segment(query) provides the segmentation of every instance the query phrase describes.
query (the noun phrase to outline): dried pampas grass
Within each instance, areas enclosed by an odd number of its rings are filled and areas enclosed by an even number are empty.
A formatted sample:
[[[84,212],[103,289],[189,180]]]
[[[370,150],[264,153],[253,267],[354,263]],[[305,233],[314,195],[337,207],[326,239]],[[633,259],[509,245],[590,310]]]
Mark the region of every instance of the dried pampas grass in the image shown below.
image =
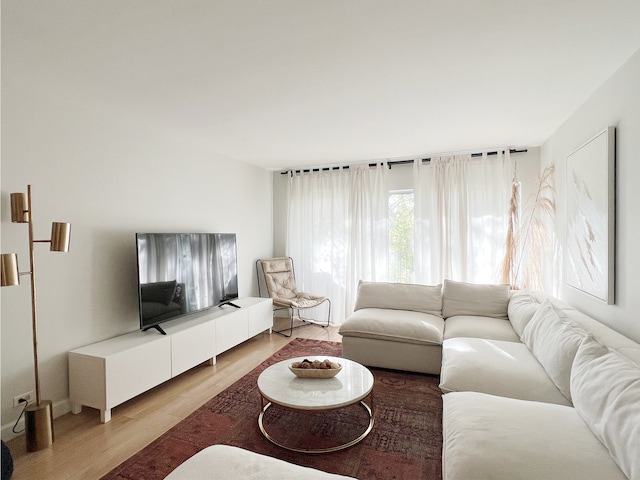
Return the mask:
[[[542,289],[542,255],[549,245],[548,223],[554,219],[556,209],[554,179],[555,165],[549,164],[538,177],[536,192],[527,200],[528,204],[521,218],[518,206],[520,193],[518,179],[514,176],[509,212],[509,219],[506,243],[505,256],[501,270],[501,282],[510,284],[513,289],[527,288],[537,290]],[[524,220],[519,225],[519,219]]]

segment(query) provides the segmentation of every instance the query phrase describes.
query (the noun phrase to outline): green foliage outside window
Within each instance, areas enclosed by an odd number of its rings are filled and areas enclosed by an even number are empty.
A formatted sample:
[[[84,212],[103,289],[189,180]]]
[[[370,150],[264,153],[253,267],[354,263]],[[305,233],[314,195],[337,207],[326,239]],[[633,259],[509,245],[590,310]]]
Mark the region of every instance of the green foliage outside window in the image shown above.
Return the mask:
[[[414,224],[414,209],[413,194],[410,190],[401,192],[391,192],[389,196],[389,281],[401,283],[413,283],[414,279],[413,260]]]

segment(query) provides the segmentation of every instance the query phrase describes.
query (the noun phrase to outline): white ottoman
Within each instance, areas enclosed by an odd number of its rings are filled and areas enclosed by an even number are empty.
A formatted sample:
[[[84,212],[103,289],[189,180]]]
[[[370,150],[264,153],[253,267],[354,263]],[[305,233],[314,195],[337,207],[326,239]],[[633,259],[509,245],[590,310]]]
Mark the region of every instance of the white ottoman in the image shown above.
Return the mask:
[[[225,445],[213,445],[202,450],[184,462],[168,475],[164,480],[226,480],[230,479],[241,480],[355,480],[351,477],[331,474],[314,469],[295,465],[284,461],[231,446]]]

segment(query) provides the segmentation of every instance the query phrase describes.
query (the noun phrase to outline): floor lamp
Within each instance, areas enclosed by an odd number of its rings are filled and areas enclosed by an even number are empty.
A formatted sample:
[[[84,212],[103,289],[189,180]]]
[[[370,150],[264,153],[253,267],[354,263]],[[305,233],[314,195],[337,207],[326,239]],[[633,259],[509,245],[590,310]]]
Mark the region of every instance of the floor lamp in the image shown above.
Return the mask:
[[[34,243],[50,243],[50,251],[68,252],[70,237],[70,223],[53,222],[50,240],[34,240],[33,229],[33,214],[31,198],[31,185],[27,185],[27,194],[21,193],[11,193],[11,222],[16,223],[28,223],[30,271],[26,272],[18,272],[17,253],[1,254],[1,286],[19,285],[19,276],[24,275],[30,275],[31,293],[32,327],[36,404],[27,404],[25,411],[25,424],[27,447],[27,451],[34,452],[50,446],[54,442],[52,400],[41,400],[38,355],[36,294],[34,250]]]

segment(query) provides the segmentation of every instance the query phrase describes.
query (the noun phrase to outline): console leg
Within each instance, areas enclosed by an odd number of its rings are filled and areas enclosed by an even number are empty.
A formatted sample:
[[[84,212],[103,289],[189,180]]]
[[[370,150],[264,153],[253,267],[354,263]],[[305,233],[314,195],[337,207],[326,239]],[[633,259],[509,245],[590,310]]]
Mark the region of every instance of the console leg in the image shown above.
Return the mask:
[[[103,410],[100,410],[101,422],[102,423],[109,423],[107,422],[111,421],[111,409],[107,409]]]
[[[74,414],[80,414],[82,410],[82,405],[78,403],[74,402],[71,402],[71,412]]]

